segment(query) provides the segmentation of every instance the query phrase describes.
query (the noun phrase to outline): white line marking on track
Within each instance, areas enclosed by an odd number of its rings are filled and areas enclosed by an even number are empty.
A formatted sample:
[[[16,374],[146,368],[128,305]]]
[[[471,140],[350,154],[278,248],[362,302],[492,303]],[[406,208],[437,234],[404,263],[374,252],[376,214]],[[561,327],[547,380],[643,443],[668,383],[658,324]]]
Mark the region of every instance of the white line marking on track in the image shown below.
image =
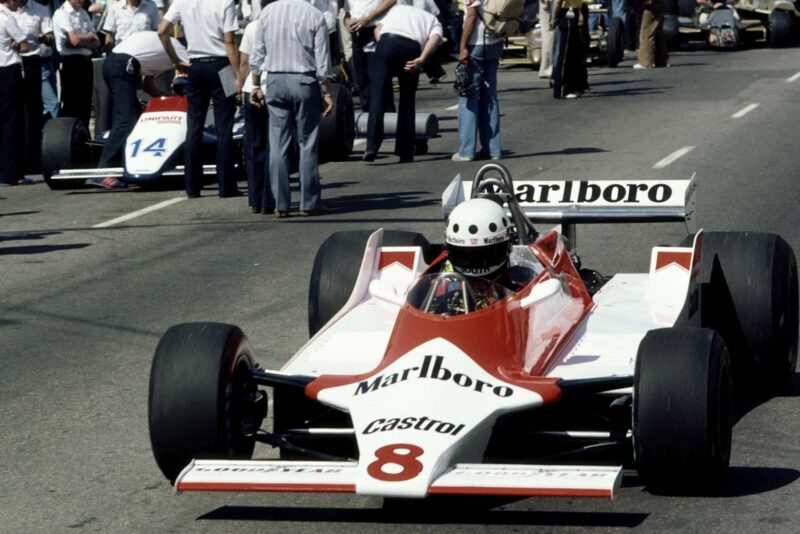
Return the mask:
[[[696,146],[686,146],[672,153],[658,162],[653,166],[653,169],[660,169],[665,167],[669,165],[681,157],[693,150]]]
[[[105,228],[133,219],[154,211],[162,209],[187,199],[186,197],[177,197],[172,199],[158,203],[130,213],[93,226],[90,228]]]
[[[787,83],[791,83],[796,81],[796,80],[800,79],[800,72],[798,72],[787,79],[785,80]]]
[[[456,110],[459,108],[459,104],[456,104],[446,108],[445,109],[449,111]]]
[[[741,110],[731,116],[731,118],[736,119],[741,118],[755,109],[761,105],[758,103],[752,103],[754,104],[750,104]]]

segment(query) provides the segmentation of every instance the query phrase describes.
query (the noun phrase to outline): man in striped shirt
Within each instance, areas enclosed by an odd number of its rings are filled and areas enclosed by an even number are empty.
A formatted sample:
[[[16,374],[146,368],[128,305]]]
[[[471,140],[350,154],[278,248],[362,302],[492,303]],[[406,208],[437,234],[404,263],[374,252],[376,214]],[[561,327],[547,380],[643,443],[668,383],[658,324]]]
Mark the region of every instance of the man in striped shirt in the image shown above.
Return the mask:
[[[266,104],[269,116],[269,178],[276,205],[275,215],[280,218],[288,217],[290,200],[289,175],[289,155],[294,131],[299,147],[299,174],[301,189],[300,216],[319,215],[324,211],[320,204],[320,189],[318,165],[318,131],[321,117],[329,115],[333,108],[329,80],[331,72],[327,25],[321,12],[305,0],[277,0],[266,7],[260,18],[250,59],[253,85],[250,101],[259,106]],[[267,72],[265,96],[261,89],[261,72]]]

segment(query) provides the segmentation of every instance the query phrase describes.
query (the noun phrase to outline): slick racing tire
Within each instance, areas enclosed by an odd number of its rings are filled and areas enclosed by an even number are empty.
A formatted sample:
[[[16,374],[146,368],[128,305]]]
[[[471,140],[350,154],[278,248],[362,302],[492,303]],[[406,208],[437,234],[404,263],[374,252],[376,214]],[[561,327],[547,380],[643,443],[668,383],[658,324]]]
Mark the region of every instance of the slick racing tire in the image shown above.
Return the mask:
[[[69,180],[51,180],[53,175],[64,169],[70,169],[81,168],[89,166],[89,151],[87,143],[90,137],[89,133],[86,127],[79,119],[70,117],[60,117],[49,120],[45,125],[42,134],[42,149],[41,162],[43,177],[48,186],[53,190],[73,189],[83,187],[85,179]]]
[[[330,115],[321,119],[319,129],[319,162],[324,163],[330,161],[346,161],[352,151],[355,138],[355,119],[352,95],[343,84],[331,84],[331,95],[334,107]]]
[[[776,9],[769,15],[769,45],[773,48],[789,47],[797,44],[796,30],[795,26],[796,22],[794,13],[790,11],[781,9]]]
[[[658,494],[709,494],[718,491],[724,479],[730,461],[732,415],[732,382],[730,361],[724,340],[714,330],[695,328],[668,328],[649,331],[640,343],[635,368],[633,395],[633,437],[634,455],[638,471],[649,491]]]
[[[308,315],[309,335],[314,336],[342,308],[349,298],[354,288],[368,239],[374,231],[370,230],[336,232],[326,239],[320,247],[315,258],[309,286]],[[425,237],[417,233],[403,231],[385,230],[383,236],[383,246],[420,246],[427,261],[430,244]]]
[[[624,54],[624,27],[623,22],[619,17],[614,17],[609,28],[607,35],[607,48],[606,52],[607,60],[608,67],[615,67],[622,61]]]
[[[795,254],[787,242],[778,235],[766,233],[736,232],[705,232],[702,236],[699,281],[709,284],[709,291],[703,292],[701,299],[703,326],[715,329],[725,339],[731,354],[737,393],[749,396],[774,395],[783,391],[788,385],[795,371],[798,353],[798,280]]]
[[[243,333],[237,326],[218,323],[186,323],[170,327],[160,340],[153,359],[149,384],[148,415],[151,444],[156,461],[163,474],[172,482],[193,459],[248,459],[252,457],[256,434],[267,411],[266,398],[249,378],[254,364],[251,346]]]

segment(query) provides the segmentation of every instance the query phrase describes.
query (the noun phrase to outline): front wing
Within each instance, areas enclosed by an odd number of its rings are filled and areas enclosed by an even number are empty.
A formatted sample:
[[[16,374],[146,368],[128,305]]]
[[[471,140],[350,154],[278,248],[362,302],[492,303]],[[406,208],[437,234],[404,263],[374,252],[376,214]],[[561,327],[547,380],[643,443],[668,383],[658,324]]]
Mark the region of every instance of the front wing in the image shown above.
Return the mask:
[[[436,478],[428,487],[428,494],[515,496],[526,497],[581,497],[612,498],[619,488],[623,469],[619,466],[514,465],[510,464],[471,464],[463,463],[454,465]],[[211,460],[194,460],[181,473],[175,481],[176,491],[327,492],[356,493],[357,462],[237,461]]]

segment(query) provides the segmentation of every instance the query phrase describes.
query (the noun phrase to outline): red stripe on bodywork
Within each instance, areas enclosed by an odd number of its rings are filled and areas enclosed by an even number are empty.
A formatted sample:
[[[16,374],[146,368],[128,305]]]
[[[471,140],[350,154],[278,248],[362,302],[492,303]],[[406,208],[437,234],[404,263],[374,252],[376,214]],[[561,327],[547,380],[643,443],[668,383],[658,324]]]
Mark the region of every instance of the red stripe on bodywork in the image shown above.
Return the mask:
[[[593,304],[566,251],[554,231],[537,241],[531,250],[545,263],[549,263],[556,273],[564,272],[574,298],[569,306],[575,316],[552,327],[557,327],[546,343],[540,347],[528,346],[529,321],[531,310],[520,307],[519,300],[529,293],[531,287],[551,275],[545,269],[530,285],[513,297],[507,297],[484,309],[463,315],[451,316],[433,316],[417,310],[406,304],[399,312],[384,358],[375,369],[361,375],[322,375],[307,385],[304,393],[316,401],[321,390],[352,384],[369,379],[415,348],[432,339],[442,338],[456,346],[490,375],[539,394],[546,404],[557,402],[562,394],[554,379],[542,377],[543,371],[556,360],[555,356],[568,341],[577,326],[591,309]],[[534,362],[530,374],[523,371],[527,351],[533,351],[529,357]]]
[[[557,488],[530,488],[508,487],[486,487],[455,486],[451,487],[430,487],[428,493],[432,494],[469,495],[519,496],[528,497],[566,497],[611,498],[613,495],[611,490],[595,489]]]
[[[349,484],[289,484],[267,483],[219,483],[197,482],[181,482],[176,485],[176,491],[219,491],[242,492],[318,492],[345,493],[355,493],[355,485]]]
[[[656,259],[655,271],[658,271],[672,264],[676,265],[688,272],[691,270],[692,252],[688,251],[658,251]]]
[[[382,250],[380,254],[379,264],[377,269],[379,271],[395,263],[398,263],[406,267],[410,270],[413,270],[414,266],[415,252],[411,251],[395,251],[391,252]]]
[[[153,98],[147,105],[144,113],[153,112],[166,112],[170,111],[177,112],[188,112],[188,101],[186,97],[178,96],[171,96],[169,97],[165,97]]]

